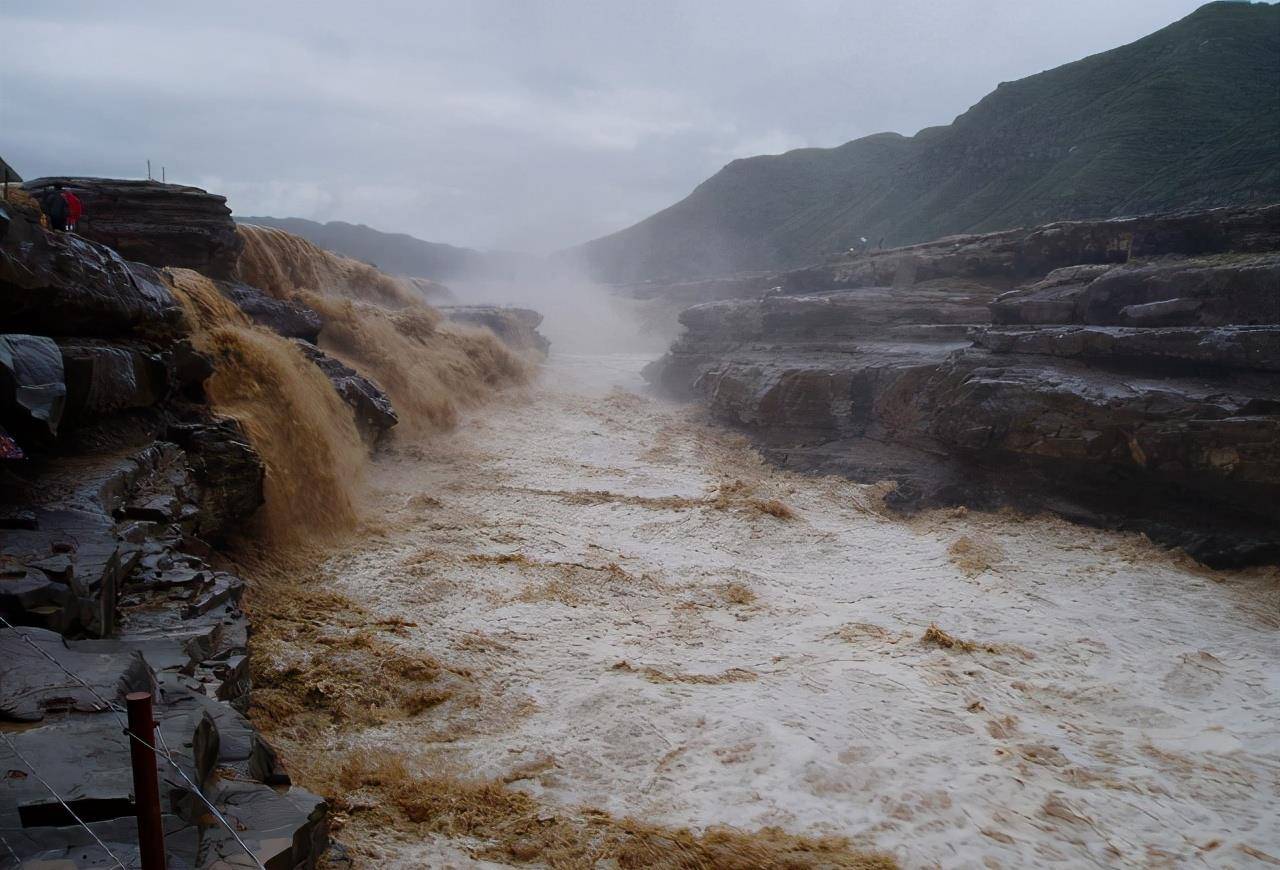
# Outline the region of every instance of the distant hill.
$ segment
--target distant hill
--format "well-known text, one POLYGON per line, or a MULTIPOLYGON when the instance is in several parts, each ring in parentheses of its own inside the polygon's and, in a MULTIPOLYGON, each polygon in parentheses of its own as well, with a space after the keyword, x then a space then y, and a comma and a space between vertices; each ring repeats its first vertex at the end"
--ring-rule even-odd
POLYGON ((236 215, 235 220, 239 223, 279 228, 299 236, 324 249, 369 263, 390 274, 420 277, 443 281, 477 278, 512 278, 539 260, 531 255, 506 252, 487 252, 426 241, 401 233, 385 233, 366 226, 337 221, 322 223, 299 218, 280 218, 236 215))
POLYGON ((985 232, 1064 219, 1105 217, 1179 208, 1280 201, 1280 5, 1216 2, 1139 41, 999 87, 948 126, 928 128, 911 137, 882 132, 830 149, 813 148, 734 161, 678 203, 629 228, 564 252, 583 259, 596 279, 617 282, 696 277, 737 271, 805 266, 868 238, 871 244, 902 245, 962 232, 985 232))

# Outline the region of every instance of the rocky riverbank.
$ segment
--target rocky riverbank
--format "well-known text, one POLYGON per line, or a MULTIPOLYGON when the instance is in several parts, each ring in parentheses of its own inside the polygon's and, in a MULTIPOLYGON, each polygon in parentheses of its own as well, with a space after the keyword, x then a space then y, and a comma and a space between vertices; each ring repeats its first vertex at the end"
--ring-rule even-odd
MULTIPOLYGON (((704 401, 716 417, 752 432, 776 460, 789 467, 841 473, 863 481, 896 480, 891 503, 904 509, 955 504, 1047 510, 1088 524, 1138 530, 1218 567, 1280 559, 1275 507, 1280 492, 1280 206, 1226 209, 1098 222, 1070 222, 845 257, 816 268, 711 283, 716 292, 760 295, 698 304, 680 315, 686 331, 646 375, 669 394, 704 401)), ((687 297, 690 284, 669 291, 687 297)))
MULTIPOLYGON (((253 534, 261 507, 270 505, 295 468, 279 462, 254 414, 254 404, 274 401, 264 374, 282 378, 315 366, 305 389, 331 390, 333 408, 372 445, 400 421, 390 397, 372 377, 321 349, 328 317, 291 294, 273 295, 237 278, 242 241, 221 198, 192 188, 94 179, 65 179, 87 204, 83 235, 52 233, 42 228, 32 199, 16 190, 5 204, 10 220, 0 259, 0 441, 5 449, 0 486, 0 615, 18 628, 0 628, 0 728, 16 750, 0 780, 0 835, 20 860, 62 861, 69 867, 115 866, 111 854, 128 864, 138 856, 129 753, 119 722, 98 696, 120 706, 129 691, 152 691, 158 726, 175 764, 161 763, 161 797, 171 867, 240 866, 244 849, 191 789, 218 808, 259 862, 272 867, 314 867, 328 847, 328 809, 323 798, 291 785, 287 770, 246 718, 251 700, 249 622, 240 605, 246 586, 222 548, 230 539, 253 534), (256 347, 284 360, 246 376, 257 393, 233 395, 244 419, 218 411, 229 403, 227 383, 256 347), (107 846, 105 851, 40 782, 41 776, 107 846)), ((438 317, 423 306, 411 337, 419 354, 430 356, 433 341, 452 353, 460 339, 432 329, 438 317)), ((521 339, 520 353, 538 345, 537 318, 495 310, 484 316, 521 339)), ((487 333, 471 340, 493 357, 507 352, 487 333)), ((296 446, 306 442, 305 418, 289 419, 296 446)), ((341 294, 358 299, 361 288, 354 278, 341 294)), ((409 283, 402 304, 417 306, 409 283)), ((280 396, 304 391, 277 383, 280 396)))

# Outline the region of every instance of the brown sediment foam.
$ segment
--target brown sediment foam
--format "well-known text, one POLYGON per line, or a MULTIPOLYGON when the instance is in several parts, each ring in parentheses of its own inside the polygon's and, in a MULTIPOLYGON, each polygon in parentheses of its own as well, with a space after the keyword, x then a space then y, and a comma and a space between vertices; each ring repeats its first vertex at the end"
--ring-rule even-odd
POLYGON ((320 347, 373 379, 387 392, 401 419, 400 431, 426 431, 454 426, 461 409, 487 398, 499 387, 526 382, 532 367, 487 329, 445 322, 408 282, 385 274, 370 265, 322 250, 310 242, 279 229, 245 225, 238 229, 246 244, 238 264, 239 278, 279 298, 300 300, 317 311, 323 319, 320 347))
POLYGON ((963 535, 955 540, 948 549, 949 560, 969 576, 975 576, 988 570, 1004 558, 1004 551, 991 535, 976 534, 971 536, 963 535))
MULTIPOLYGON (((752 870, 769 867, 797 870, 891 870, 899 865, 890 856, 856 849, 847 838, 836 836, 800 837, 773 827, 749 831, 714 826, 700 833, 618 817, 596 808, 551 806, 508 785, 503 776, 492 780, 473 780, 442 769, 429 758, 389 752, 353 751, 321 759, 311 765, 310 776, 327 793, 340 795, 337 806, 352 818, 363 817, 382 827, 397 827, 408 821, 422 832, 477 839, 474 858, 505 863, 539 862, 556 868, 591 868, 605 864, 631 870, 648 867, 657 870, 752 870)), ((521 767, 512 776, 528 773, 521 767)))
POLYGON ((941 648, 966 652, 984 652, 994 654, 1006 654, 1029 660, 1036 658, 1035 654, 1028 650, 1015 644, 1005 643, 975 642, 955 637, 941 628, 935 623, 931 623, 921 637, 921 643, 935 645, 941 648))
POLYGON ((664 671, 651 666, 634 666, 624 660, 612 665, 612 670, 639 674, 645 677, 648 681, 656 683, 674 683, 712 685, 755 681, 759 675, 751 670, 740 668, 731 668, 717 674, 700 674, 664 671))
POLYGON ((241 556, 255 581, 245 604, 254 621, 253 700, 250 716, 263 731, 288 742, 309 740, 336 727, 357 728, 378 725, 416 715, 466 693, 467 672, 452 668, 410 645, 397 642, 414 624, 398 618, 378 618, 348 597, 314 581, 315 562, 322 549, 304 544, 286 551, 276 548, 243 551, 241 556))
POLYGON ((266 464, 265 505, 260 515, 263 532, 273 541, 284 542, 338 533, 352 526, 357 518, 352 495, 366 463, 366 452, 349 410, 324 374, 288 341, 252 323, 203 276, 190 270, 166 269, 169 284, 186 311, 197 348, 213 359, 215 371, 204 387, 210 403, 220 413, 237 420, 266 464))
POLYGON ((739 605, 749 605, 754 603, 757 599, 756 593, 745 584, 735 581, 730 581, 720 587, 718 591, 723 599, 729 603, 739 605))
POLYGON ((394 311, 371 304, 306 292, 297 296, 321 315, 324 324, 319 343, 329 353, 374 378, 389 395, 405 427, 415 432, 454 426, 460 410, 483 401, 502 386, 526 382, 532 369, 488 330, 442 322, 437 311, 416 303, 394 311))
MULTIPOLYGON (((336 256, 281 230, 242 226, 246 247, 239 264, 241 278, 280 298, 303 298, 324 318, 321 346, 374 379, 387 391, 402 420, 399 429, 418 432, 454 426, 460 409, 483 400, 502 386, 526 381, 531 368, 487 330, 448 325, 401 282, 366 264, 336 256)), ((196 345, 215 360, 216 371, 205 388, 215 409, 238 420, 267 464, 265 530, 273 539, 287 541, 339 532, 353 526, 356 516, 352 494, 368 459, 349 410, 325 376, 288 341, 255 326, 202 275, 184 270, 165 270, 191 321, 196 345)))
POLYGON ((653 510, 679 510, 706 507, 724 511, 742 509, 786 520, 795 519, 797 514, 791 507, 776 498, 764 499, 752 496, 753 488, 740 480, 720 484, 711 495, 699 498, 683 496, 644 496, 613 492, 605 490, 552 490, 529 488, 521 488, 532 494, 553 496, 577 505, 618 504, 632 505, 653 510))
POLYGON ((237 268, 240 280, 281 299, 287 299, 302 291, 315 291, 348 298, 365 300, 397 308, 422 303, 421 295, 407 282, 393 277, 368 264, 323 250, 309 241, 280 229, 250 225, 239 225, 236 230, 245 243, 237 268))

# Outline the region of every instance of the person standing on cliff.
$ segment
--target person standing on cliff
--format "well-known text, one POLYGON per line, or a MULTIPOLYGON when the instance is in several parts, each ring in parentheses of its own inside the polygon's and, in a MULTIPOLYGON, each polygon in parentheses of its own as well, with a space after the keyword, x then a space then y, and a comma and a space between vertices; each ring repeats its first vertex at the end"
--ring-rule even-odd
POLYGON ((46 191, 40 198, 40 206, 47 220, 49 229, 56 232, 66 231, 68 212, 68 202, 63 193, 63 184, 55 183, 50 190, 46 191))
POLYGON ((67 231, 75 232, 79 221, 83 212, 83 206, 81 201, 72 191, 68 190, 63 192, 63 197, 67 207, 66 223, 65 227, 67 231))

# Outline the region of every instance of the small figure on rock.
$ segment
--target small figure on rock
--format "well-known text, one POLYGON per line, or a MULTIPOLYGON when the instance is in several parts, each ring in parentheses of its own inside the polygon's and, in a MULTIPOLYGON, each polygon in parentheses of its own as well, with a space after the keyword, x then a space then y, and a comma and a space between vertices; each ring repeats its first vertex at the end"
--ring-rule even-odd
POLYGON ((75 232, 79 221, 83 212, 83 206, 81 200, 72 192, 68 190, 63 192, 63 197, 66 203, 67 208, 66 229, 68 231, 75 232))
POLYGON ((72 192, 65 189, 63 183, 55 183, 40 199, 40 205, 48 223, 49 229, 60 232, 65 231, 74 231, 83 213, 82 201, 72 192))
POLYGON ((40 198, 41 209, 47 221, 49 229, 56 232, 65 231, 68 213, 68 203, 63 194, 64 186, 60 183, 55 183, 40 198))

